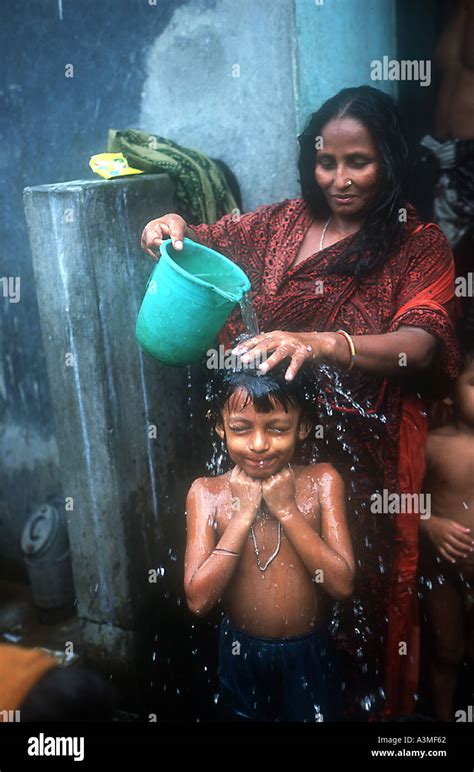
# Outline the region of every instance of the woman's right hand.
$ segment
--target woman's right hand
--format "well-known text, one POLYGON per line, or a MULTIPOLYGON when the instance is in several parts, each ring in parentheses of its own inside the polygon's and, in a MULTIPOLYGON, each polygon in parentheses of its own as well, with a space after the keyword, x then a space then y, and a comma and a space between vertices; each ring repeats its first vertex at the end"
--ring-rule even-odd
POLYGON ((243 470, 235 465, 230 477, 230 485, 232 496, 232 509, 240 517, 248 520, 250 526, 254 521, 260 506, 262 498, 262 486, 260 480, 251 477, 243 470))
POLYGON ((171 213, 160 217, 147 223, 141 235, 141 248, 157 262, 158 257, 151 249, 158 249, 163 241, 171 237, 174 249, 181 250, 183 247, 183 241, 187 225, 184 219, 178 214, 171 213))

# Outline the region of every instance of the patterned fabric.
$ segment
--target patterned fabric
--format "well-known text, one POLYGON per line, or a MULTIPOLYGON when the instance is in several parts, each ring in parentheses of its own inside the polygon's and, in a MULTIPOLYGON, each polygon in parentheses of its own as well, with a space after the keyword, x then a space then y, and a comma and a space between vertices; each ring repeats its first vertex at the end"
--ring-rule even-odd
POLYGON ((111 153, 121 151, 131 166, 150 173, 167 173, 174 181, 176 188, 176 194, 183 217, 190 223, 211 223, 223 215, 237 209, 237 204, 220 169, 214 161, 197 151, 183 147, 166 138, 134 129, 122 131, 109 130, 108 149, 111 153))
MULTIPOLYGON (((417 425, 409 408, 421 384, 412 377, 390 379, 354 369, 350 375, 331 373, 328 368, 314 368, 321 395, 319 400, 325 439, 314 438, 310 459, 330 461, 341 472, 346 484, 348 517, 357 561, 356 592, 350 601, 337 603, 335 628, 340 644, 350 659, 349 711, 355 716, 400 713, 413 705, 414 676, 402 677, 409 662, 418 661, 416 627, 416 577, 418 516, 373 514, 370 509, 372 493, 405 491, 408 464, 413 462, 406 445, 422 456, 421 444, 407 442, 407 436, 416 439, 417 425), (399 656, 398 641, 408 640, 408 656, 399 656), (394 690, 394 682, 403 686, 394 690)), ((324 270, 348 243, 346 238, 291 267, 313 216, 303 199, 287 199, 277 204, 264 205, 238 219, 229 214, 212 225, 201 224, 193 229, 202 243, 227 255, 248 274, 261 331, 334 331, 341 328, 354 335, 384 334, 405 326, 419 327, 433 334, 439 340, 438 373, 453 380, 458 371, 458 349, 450 315, 454 289, 454 265, 449 245, 437 225, 423 226, 409 205, 404 241, 396 254, 367 277, 324 275, 324 270)), ((227 346, 236 334, 244 331, 240 310, 235 310, 222 332, 221 341, 227 346)), ((424 405, 420 403, 417 422, 425 423, 424 405)))

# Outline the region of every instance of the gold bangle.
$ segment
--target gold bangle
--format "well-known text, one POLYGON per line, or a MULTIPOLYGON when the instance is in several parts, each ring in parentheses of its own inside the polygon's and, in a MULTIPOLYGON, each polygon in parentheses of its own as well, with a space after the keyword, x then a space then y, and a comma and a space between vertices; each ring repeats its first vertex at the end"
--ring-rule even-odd
POLYGON ((342 335, 348 343, 351 355, 351 360, 346 372, 350 373, 354 365, 356 356, 356 351, 354 343, 352 337, 345 330, 339 329, 337 333, 342 335))

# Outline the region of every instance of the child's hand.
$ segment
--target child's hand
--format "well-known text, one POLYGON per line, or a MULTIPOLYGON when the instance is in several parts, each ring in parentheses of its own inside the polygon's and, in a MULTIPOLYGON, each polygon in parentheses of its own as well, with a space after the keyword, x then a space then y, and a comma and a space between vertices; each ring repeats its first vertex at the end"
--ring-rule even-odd
POLYGON ((429 537, 441 556, 450 562, 455 563, 457 558, 466 558, 469 554, 473 546, 473 541, 470 529, 463 526, 454 520, 436 516, 432 516, 425 522, 425 527, 429 537))
POLYGON ((252 524, 255 518, 261 503, 262 495, 261 480, 252 478, 243 470, 235 465, 230 477, 230 485, 233 499, 232 503, 232 507, 234 511, 239 513, 239 516, 249 519, 249 523, 252 524))
POLYGON ((285 468, 276 474, 262 481, 262 492, 264 500, 270 512, 274 517, 278 518, 280 514, 286 513, 291 507, 295 505, 295 484, 293 471, 289 468, 285 468))

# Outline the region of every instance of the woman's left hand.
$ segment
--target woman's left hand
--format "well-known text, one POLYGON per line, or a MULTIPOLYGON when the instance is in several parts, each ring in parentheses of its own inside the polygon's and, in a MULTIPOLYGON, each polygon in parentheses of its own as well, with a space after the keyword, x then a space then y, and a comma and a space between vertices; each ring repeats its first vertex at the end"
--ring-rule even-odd
POLYGON ((325 350, 324 343, 325 337, 324 333, 307 332, 297 333, 278 330, 261 334, 241 342, 231 352, 238 355, 243 354, 241 359, 244 364, 252 362, 260 363, 257 368, 265 373, 283 359, 290 357, 291 361, 285 374, 286 380, 292 380, 295 376, 303 363, 308 360, 318 360, 323 358, 325 350))

